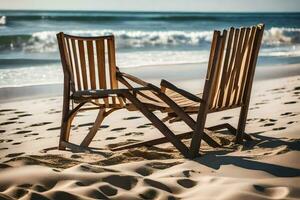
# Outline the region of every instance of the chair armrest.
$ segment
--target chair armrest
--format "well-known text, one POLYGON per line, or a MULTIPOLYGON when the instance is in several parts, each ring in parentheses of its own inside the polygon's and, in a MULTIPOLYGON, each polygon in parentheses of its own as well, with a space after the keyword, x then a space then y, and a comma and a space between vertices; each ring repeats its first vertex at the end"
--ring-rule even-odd
POLYGON ((71 98, 76 100, 87 99, 92 99, 105 98, 113 96, 122 95, 125 93, 130 91, 137 92, 144 90, 150 90, 150 88, 146 87, 138 87, 140 88, 122 89, 110 89, 92 90, 88 90, 78 91, 74 92, 71 96, 71 98))
POLYGON ((146 87, 156 92, 161 92, 160 88, 159 88, 156 86, 150 83, 144 81, 132 75, 122 72, 121 73, 118 69, 117 74, 117 79, 125 85, 130 89, 134 88, 123 78, 125 78, 144 87, 146 87))
POLYGON ((167 88, 174 91, 183 96, 193 101, 198 102, 203 102, 203 99, 202 99, 195 95, 191 93, 179 88, 173 84, 163 79, 162 80, 160 86, 161 84, 161 89, 163 92, 164 88, 167 88))

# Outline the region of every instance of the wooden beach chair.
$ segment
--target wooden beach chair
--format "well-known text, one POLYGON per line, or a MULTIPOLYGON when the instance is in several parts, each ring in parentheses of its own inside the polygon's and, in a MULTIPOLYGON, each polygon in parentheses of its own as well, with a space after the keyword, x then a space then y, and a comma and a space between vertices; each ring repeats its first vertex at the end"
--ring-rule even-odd
POLYGON ((115 44, 113 36, 87 37, 81 37, 68 35, 61 32, 57 34, 57 38, 64 75, 63 103, 61 128, 59 144, 59 149, 63 150, 67 148, 78 151, 87 150, 89 145, 94 137, 105 117, 117 110, 125 108, 130 111, 134 111, 139 110, 148 118, 157 129, 165 135, 167 139, 186 156, 188 156, 188 150, 184 144, 169 130, 167 126, 151 112, 157 110, 163 111, 169 106, 161 101, 159 96, 161 93, 160 88, 148 83, 133 76, 119 71, 116 65, 115 54, 115 44), (99 112, 93 125, 79 146, 69 141, 70 136, 71 124, 74 118, 79 111, 86 111, 99 108, 99 112), (141 87, 134 87, 129 83, 133 83, 141 87), (123 88, 119 88, 119 83, 123 84, 123 88))
MULTIPOLYGON (((242 143, 244 139, 251 140, 251 137, 245 133, 245 129, 253 80, 258 54, 262 39, 264 28, 264 24, 259 25, 247 28, 231 28, 222 32, 218 31, 214 31, 204 88, 203 95, 199 96, 190 93, 179 88, 165 80, 161 81, 161 90, 164 94, 159 94, 164 102, 160 104, 166 104, 170 107, 165 110, 171 119, 177 118, 184 121, 193 131, 177 135, 177 139, 192 137, 188 157, 193 158, 199 155, 199 151, 201 139, 206 141, 211 146, 216 147, 221 146, 207 135, 208 132, 227 128, 230 132, 236 136, 236 143, 242 143), (240 108, 240 114, 237 129, 227 123, 205 128, 207 114, 236 108, 240 108), (198 114, 196 121, 192 119, 188 114, 198 114)), ((142 146, 154 145, 169 142, 168 138, 164 137, 151 140, 115 148, 114 150, 118 150, 142 146)))

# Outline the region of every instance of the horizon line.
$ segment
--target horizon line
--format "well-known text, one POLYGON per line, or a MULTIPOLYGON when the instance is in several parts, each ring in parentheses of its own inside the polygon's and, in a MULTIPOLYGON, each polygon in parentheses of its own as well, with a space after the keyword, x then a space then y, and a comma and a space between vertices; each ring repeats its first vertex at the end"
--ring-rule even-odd
POLYGON ((77 10, 73 9, 72 10, 58 9, 54 10, 54 9, 12 9, 0 9, 0 11, 41 11, 60 12, 127 12, 146 13, 251 13, 249 14, 254 13, 300 13, 300 11, 181 11, 183 10, 173 11, 163 10, 159 11, 141 10, 79 10, 81 9, 77 10))

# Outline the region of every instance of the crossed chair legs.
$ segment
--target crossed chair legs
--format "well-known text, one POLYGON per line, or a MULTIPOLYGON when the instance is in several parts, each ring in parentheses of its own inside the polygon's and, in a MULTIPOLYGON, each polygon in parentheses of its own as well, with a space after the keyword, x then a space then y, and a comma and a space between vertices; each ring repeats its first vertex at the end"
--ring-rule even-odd
MULTIPOLYGON (((157 95, 172 108, 175 112, 193 131, 188 132, 176 135, 159 119, 142 104, 134 95, 128 94, 126 96, 152 123, 165 137, 163 137, 147 141, 126 145, 111 149, 115 151, 144 146, 151 146, 160 144, 170 142, 187 158, 194 158, 199 156, 199 151, 201 139, 202 139, 209 145, 215 148, 222 146, 208 136, 208 132, 226 129, 232 134, 236 136, 238 143, 238 138, 248 140, 253 140, 248 134, 244 133, 246 118, 243 116, 240 117, 238 130, 234 128, 234 127, 227 123, 214 126, 206 128, 204 128, 205 122, 205 117, 201 116, 203 123, 198 124, 176 104, 169 97, 164 94, 158 93, 157 95), (180 140, 190 138, 192 137, 191 145, 190 149, 180 140), (198 137, 195 140, 195 136, 198 137)), ((241 112, 245 112, 242 110, 246 108, 242 108, 241 112)))
MULTIPOLYGON (((193 131, 188 132, 176 135, 155 115, 148 109, 146 105, 141 102, 136 96, 129 92, 121 94, 127 99, 141 112, 151 121, 151 123, 165 136, 157 139, 127 145, 111 149, 115 151, 125 149, 138 147, 143 146, 150 146, 170 142, 187 158, 194 158, 199 155, 199 151, 201 139, 202 139, 208 144, 213 147, 220 147, 220 145, 210 137, 208 135, 209 131, 214 131, 226 128, 235 136, 238 131, 233 127, 229 124, 222 124, 208 128, 204 128, 205 123, 201 126, 197 128, 197 123, 176 104, 169 97, 162 93, 156 93, 156 95, 168 104, 175 112, 193 131), (185 138, 192 138, 191 146, 189 149, 181 140, 185 138), (195 136, 197 137, 195 140, 195 136)), ((82 102, 71 111, 69 111, 69 106, 64 105, 63 110, 63 115, 60 139, 59 145, 59 149, 63 150, 66 148, 68 148, 80 151, 86 149, 94 137, 105 117, 115 111, 121 108, 113 108, 109 109, 101 108, 100 109, 94 124, 87 135, 81 143, 80 146, 69 142, 69 138, 71 126, 71 124, 76 114, 80 109, 86 102, 82 102)), ((251 140, 250 136, 244 133, 244 138, 247 140, 251 140)))
POLYGON ((80 146, 69 142, 70 133, 71 129, 71 124, 74 118, 80 109, 86 102, 82 102, 72 110, 70 112, 69 108, 69 104, 63 107, 63 113, 61 129, 59 145, 59 149, 61 150, 65 150, 67 148, 73 149, 79 151, 81 151, 89 148, 87 148, 96 134, 102 123, 105 117, 106 117, 113 112, 120 109, 121 108, 113 108, 109 109, 105 108, 100 108, 97 116, 93 126, 90 129, 88 133, 84 139, 81 143, 80 146))

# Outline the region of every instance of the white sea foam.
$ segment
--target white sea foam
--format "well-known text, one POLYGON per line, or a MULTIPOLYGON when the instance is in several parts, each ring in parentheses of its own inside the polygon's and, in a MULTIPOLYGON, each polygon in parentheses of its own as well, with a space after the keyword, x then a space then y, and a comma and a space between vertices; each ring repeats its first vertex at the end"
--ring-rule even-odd
POLYGON ((295 44, 300 43, 300 28, 280 28, 274 27, 270 29, 265 31, 263 38, 263 42, 268 45, 289 44, 295 44))
MULTIPOLYGON (((124 48, 128 49, 133 48, 156 47, 167 47, 190 46, 201 46, 202 43, 206 42, 210 42, 212 37, 212 31, 142 31, 137 31, 115 30, 105 29, 107 30, 78 30, 67 32, 72 35, 94 36, 114 34, 116 38, 118 48, 124 48)), ((263 39, 263 43, 266 45, 283 45, 300 44, 300 29, 292 28, 280 28, 274 27, 270 29, 265 31, 263 39)), ((44 31, 40 32, 33 33, 30 39, 22 46, 24 51, 39 52, 52 52, 57 51, 56 31, 44 31)))

